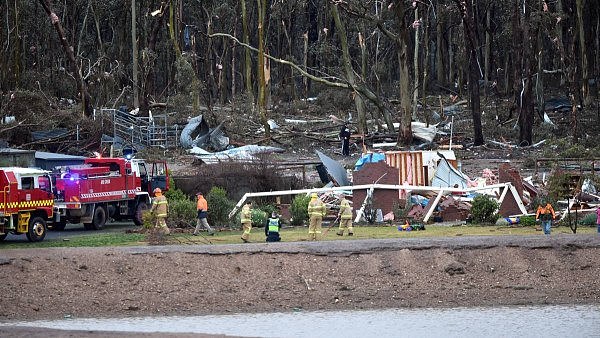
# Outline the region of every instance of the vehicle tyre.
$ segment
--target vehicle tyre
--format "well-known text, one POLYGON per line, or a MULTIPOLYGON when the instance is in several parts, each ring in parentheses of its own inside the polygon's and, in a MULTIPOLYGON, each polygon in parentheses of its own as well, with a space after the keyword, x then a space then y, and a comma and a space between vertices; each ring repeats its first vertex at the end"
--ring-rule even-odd
POLYGON ((51 225, 50 229, 54 231, 62 231, 65 229, 66 225, 66 221, 61 221, 59 222, 55 222, 51 225))
POLYGON ((97 206, 94 211, 94 213, 92 223, 92 228, 95 230, 102 230, 107 220, 107 213, 105 208, 101 206, 97 206))
POLYGON ((147 205, 144 201, 140 201, 138 205, 137 206, 133 219, 135 225, 139 226, 143 225, 143 215, 144 211, 148 210, 148 206, 147 205))
POLYGON ((45 220, 41 217, 37 216, 30 219, 26 235, 29 241, 33 242, 37 242, 41 241, 45 238, 47 230, 47 225, 45 220))
POLYGON ((3 241, 4 241, 4 240, 7 236, 9 234, 5 233, 1 235, 0 236, 0 242, 3 241))

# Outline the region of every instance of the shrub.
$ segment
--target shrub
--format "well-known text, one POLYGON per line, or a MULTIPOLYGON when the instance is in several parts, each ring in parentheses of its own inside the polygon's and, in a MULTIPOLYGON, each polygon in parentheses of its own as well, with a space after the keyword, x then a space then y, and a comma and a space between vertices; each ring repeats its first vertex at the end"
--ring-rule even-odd
POLYGON ((266 221, 270 215, 270 213, 268 213, 260 209, 254 209, 253 208, 251 217, 252 221, 252 226, 261 227, 265 226, 266 222, 266 221))
POLYGON ((228 215, 235 205, 235 203, 228 199, 226 190, 222 188, 218 187, 213 187, 209 192, 206 197, 208 204, 208 215, 211 223, 213 223, 218 226, 228 225, 229 221, 228 215))
POLYGON ((535 216, 524 216, 520 217, 520 223, 518 223, 522 226, 534 226, 536 225, 535 216))
POLYGON ((302 225, 308 218, 308 205, 310 201, 310 196, 304 195, 296 195, 293 200, 290 209, 291 216, 290 223, 293 225, 302 225))
POLYGON ((580 218, 578 222, 578 224, 586 226, 596 226, 597 216, 598 215, 594 214, 590 213, 591 214, 581 215, 579 216, 580 218))
POLYGON ((495 223, 498 217, 496 213, 498 209, 498 202, 485 195, 479 195, 474 198, 471 209, 471 213, 473 217, 474 223, 495 223))
POLYGON ((571 192, 569 188, 570 182, 570 177, 567 173, 560 171, 556 171, 549 179, 547 185, 548 194, 546 202, 551 202, 556 201, 564 198, 567 196, 571 196, 571 192))
MULTIPOLYGON (((255 227, 261 227, 265 225, 267 218, 271 215, 270 211, 268 214, 266 211, 262 210, 259 208, 253 208, 251 211, 251 218, 252 226, 255 227)), ((241 228, 241 212, 238 212, 236 218, 236 224, 240 225, 241 228)))
POLYGON ((172 177, 170 175, 169 180, 169 185, 170 189, 169 190, 165 192, 165 196, 169 202, 170 203, 173 201, 185 200, 189 200, 189 198, 182 190, 177 187, 172 177))
POLYGON ((169 200, 169 211, 167 220, 167 224, 171 227, 176 227, 185 228, 189 226, 195 226, 197 214, 196 207, 196 203, 186 198, 184 199, 177 199, 169 200))

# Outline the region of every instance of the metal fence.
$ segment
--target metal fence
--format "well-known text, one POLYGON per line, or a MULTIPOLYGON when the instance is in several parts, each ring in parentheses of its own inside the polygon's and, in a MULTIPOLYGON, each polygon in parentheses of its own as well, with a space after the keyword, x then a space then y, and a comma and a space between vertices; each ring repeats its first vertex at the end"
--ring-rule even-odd
POLYGON ((119 138, 137 148, 153 147, 168 148, 178 148, 181 129, 178 125, 169 126, 167 122, 167 114, 150 117, 139 117, 115 109, 101 108, 94 110, 94 119, 100 119, 104 121, 104 116, 109 117, 113 125, 113 138, 119 138))

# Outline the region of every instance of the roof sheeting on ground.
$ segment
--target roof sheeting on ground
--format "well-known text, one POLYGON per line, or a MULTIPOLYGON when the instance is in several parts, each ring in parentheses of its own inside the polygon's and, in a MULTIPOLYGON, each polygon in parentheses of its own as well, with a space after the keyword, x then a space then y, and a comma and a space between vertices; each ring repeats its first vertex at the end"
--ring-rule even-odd
POLYGON ((326 168, 329 174, 336 182, 340 186, 345 186, 350 185, 350 181, 348 180, 348 176, 345 168, 337 161, 327 156, 320 151, 316 150, 316 152, 323 164, 326 168))

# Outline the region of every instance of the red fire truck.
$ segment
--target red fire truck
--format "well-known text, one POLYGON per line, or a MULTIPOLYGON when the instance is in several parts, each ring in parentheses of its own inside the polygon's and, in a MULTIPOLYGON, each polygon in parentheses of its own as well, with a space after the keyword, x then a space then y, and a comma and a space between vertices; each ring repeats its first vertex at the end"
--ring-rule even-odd
POLYGON ((101 230, 109 219, 117 220, 132 219, 137 226, 142 224, 141 214, 150 204, 153 189, 160 188, 164 191, 168 190, 168 178, 166 162, 147 163, 143 160, 138 159, 110 158, 86 158, 84 164, 62 168, 53 174, 55 194, 53 230, 63 230, 67 223, 83 223, 86 229, 101 230))
POLYGON ((0 168, 0 196, 0 241, 3 241, 9 233, 20 234, 25 234, 30 241, 34 242, 43 240, 46 235, 47 229, 47 223, 51 221, 53 216, 54 196, 53 198, 50 172, 42 170, 26 168, 7 167, 5 168, 0 168))

